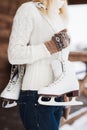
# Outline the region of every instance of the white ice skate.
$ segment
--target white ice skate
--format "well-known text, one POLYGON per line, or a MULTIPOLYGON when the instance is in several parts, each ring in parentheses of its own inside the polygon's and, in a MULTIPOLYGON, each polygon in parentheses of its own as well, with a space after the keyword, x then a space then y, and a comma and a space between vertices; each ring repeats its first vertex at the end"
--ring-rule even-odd
POLYGON ((24 66, 18 66, 14 65, 16 66, 12 66, 11 71, 10 79, 6 87, 2 92, 0 95, 0 97, 4 99, 2 105, 2 107, 7 108, 13 107, 17 105, 16 101, 13 100, 18 100, 20 89, 22 80, 24 73, 24 66))
POLYGON ((51 105, 58 106, 67 106, 78 105, 82 105, 83 103, 79 101, 76 101, 75 98, 68 102, 56 102, 56 97, 59 97, 64 96, 65 93, 68 97, 74 97, 79 95, 79 84, 76 78, 75 73, 73 69, 72 63, 67 60, 64 61, 63 59, 63 61, 59 63, 59 61, 57 60, 53 60, 52 64, 52 68, 54 73, 55 81, 53 83, 46 87, 41 88, 38 92, 38 93, 40 96, 40 98, 38 100, 39 104, 53 106, 51 105), (45 101, 44 102, 43 97, 48 97, 48 102, 47 100, 45 101))
POLYGON ((9 82, 6 87, 1 94, 0 97, 4 98, 9 99, 17 100, 18 98, 20 89, 23 76, 24 72, 24 67, 22 66, 17 66, 19 67, 16 66, 14 67, 12 67, 11 70, 11 74, 9 82), (19 72, 20 73, 17 72, 18 70, 19 72))

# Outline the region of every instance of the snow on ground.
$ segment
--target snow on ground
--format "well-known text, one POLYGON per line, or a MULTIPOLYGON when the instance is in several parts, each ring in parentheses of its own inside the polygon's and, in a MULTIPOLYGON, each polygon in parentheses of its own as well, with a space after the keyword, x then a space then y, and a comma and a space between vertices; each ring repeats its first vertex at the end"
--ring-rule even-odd
MULTIPOLYGON (((71 125, 67 124, 63 125, 60 129, 61 130, 87 130, 87 114, 86 114, 82 116, 78 119, 72 124, 71 125)), ((84 108, 72 114, 71 115, 69 118, 70 119, 80 114, 85 111, 87 111, 87 108, 84 108)))
POLYGON ((60 130, 87 130, 87 114, 83 116, 77 120, 71 125, 69 125, 67 124, 61 127, 60 130))

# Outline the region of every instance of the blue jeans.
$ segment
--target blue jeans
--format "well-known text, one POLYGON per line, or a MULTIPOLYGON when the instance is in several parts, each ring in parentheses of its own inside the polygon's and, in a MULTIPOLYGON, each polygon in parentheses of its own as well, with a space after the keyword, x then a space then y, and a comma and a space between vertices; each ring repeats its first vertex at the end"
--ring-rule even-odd
MULTIPOLYGON (((61 116, 62 115, 62 111, 63 107, 48 106, 40 105, 38 103, 38 96, 37 91, 33 91, 29 90, 30 91, 21 91, 20 94, 18 102, 19 110, 21 119, 26 130, 58 130, 61 116)), ((61 98, 58 98, 59 101, 61 101, 61 98)))

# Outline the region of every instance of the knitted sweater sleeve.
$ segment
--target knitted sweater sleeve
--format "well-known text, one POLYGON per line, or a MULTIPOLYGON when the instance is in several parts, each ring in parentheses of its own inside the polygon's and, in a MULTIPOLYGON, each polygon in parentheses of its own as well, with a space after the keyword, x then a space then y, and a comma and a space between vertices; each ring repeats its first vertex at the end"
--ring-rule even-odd
POLYGON ((32 13, 31 15, 32 12, 28 12, 27 10, 27 7, 23 5, 21 5, 18 9, 15 16, 14 17, 13 22, 12 29, 9 41, 8 52, 8 59, 11 64, 33 64, 31 63, 38 61, 36 60, 40 60, 44 58, 50 57, 50 53, 49 52, 45 46, 44 44, 34 45, 27 45, 30 39, 34 25, 33 27, 32 17, 32 13), (27 14, 28 13, 28 16, 27 14))

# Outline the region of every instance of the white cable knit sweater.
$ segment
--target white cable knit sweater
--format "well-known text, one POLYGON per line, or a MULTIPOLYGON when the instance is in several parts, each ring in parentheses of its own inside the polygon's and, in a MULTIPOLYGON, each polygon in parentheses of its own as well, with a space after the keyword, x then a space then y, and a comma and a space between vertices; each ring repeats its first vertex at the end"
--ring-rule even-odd
MULTIPOLYGON (((13 64, 26 64, 26 71, 24 77, 22 86, 22 90, 37 90, 42 87, 46 86, 52 82, 53 80, 53 76, 52 69, 50 63, 51 60, 53 56, 52 56, 43 43, 49 40, 50 40, 54 33, 53 30, 44 17, 41 15, 39 10, 38 10, 33 2, 26 2, 19 7, 14 18, 11 35, 10 36, 8 51, 8 58, 10 63, 13 64), (29 46, 28 44, 29 42, 29 46)), ((50 19, 51 23, 54 27, 55 28, 55 32, 58 32, 66 27, 60 16, 54 15, 52 19, 50 19)))

